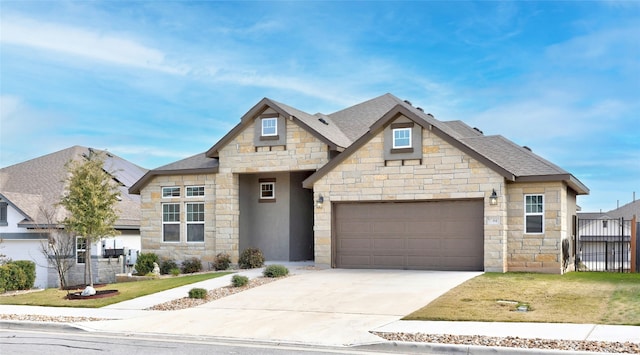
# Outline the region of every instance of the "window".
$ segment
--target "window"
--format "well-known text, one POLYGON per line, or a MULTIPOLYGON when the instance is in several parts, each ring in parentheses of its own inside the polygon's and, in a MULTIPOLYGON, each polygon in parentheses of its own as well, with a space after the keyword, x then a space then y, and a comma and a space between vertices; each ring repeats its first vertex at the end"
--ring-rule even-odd
POLYGON ((275 202, 275 179, 259 179, 260 193, 260 202, 275 202))
POLYGON ((602 227, 604 228, 608 228, 608 220, 602 220, 602 227))
POLYGON ((186 206, 187 239, 187 242, 204 242, 204 203, 187 203, 186 206))
POLYGON ((86 261, 86 255, 87 239, 83 237, 76 237, 76 262, 79 264, 84 264, 86 261))
POLYGON ((393 149, 402 148, 409 148, 412 146, 411 139, 411 134, 412 128, 398 128, 393 130, 393 149))
POLYGON ((165 198, 176 197, 180 197, 180 188, 178 187, 163 187, 162 190, 162 197, 165 198))
POLYGON ((186 189, 186 196, 189 197, 193 197, 204 196, 204 186, 187 186, 186 189))
POLYGON ((163 204, 163 242, 180 242, 180 204, 163 204))
POLYGON ((0 226, 6 226, 8 225, 7 212, 8 208, 8 204, 5 202, 0 202, 0 226))
POLYGON ((261 121, 262 127, 262 131, 261 135, 264 136, 277 136, 277 119, 276 117, 270 118, 272 117, 268 118, 262 118, 261 121))
POLYGON ((543 233, 544 227, 544 200, 543 195, 525 195, 525 233, 532 234, 539 234, 543 233))

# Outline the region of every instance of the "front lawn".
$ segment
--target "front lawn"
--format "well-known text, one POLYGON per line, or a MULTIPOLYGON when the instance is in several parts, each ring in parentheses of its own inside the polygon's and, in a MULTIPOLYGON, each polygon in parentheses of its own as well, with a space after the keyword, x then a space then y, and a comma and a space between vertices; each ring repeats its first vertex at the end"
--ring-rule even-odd
POLYGON ((6 296, 0 297, 0 304, 25 305, 41 306, 64 307, 97 308, 124 301, 177 287, 194 283, 218 277, 229 274, 229 272, 212 272, 178 277, 174 277, 143 281, 119 283, 109 284, 95 289, 100 290, 115 289, 119 291, 120 295, 104 298, 100 298, 89 300, 66 300, 67 291, 52 288, 41 291, 11 296, 6 296))
POLYGON ((574 272, 563 275, 557 275, 522 273, 485 273, 458 286, 429 304, 404 318, 406 320, 424 320, 526 322, 574 323, 601 324, 640 325, 640 273, 630 274, 595 272, 574 272), (528 312, 515 311, 518 306, 529 306, 528 312))

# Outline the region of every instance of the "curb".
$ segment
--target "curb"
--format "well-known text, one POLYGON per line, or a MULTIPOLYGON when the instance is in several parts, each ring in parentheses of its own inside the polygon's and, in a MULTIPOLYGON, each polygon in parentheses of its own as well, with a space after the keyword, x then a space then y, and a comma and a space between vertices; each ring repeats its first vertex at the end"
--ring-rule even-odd
POLYGON ((83 326, 74 324, 57 322, 17 321, 8 321, 0 321, 0 329, 7 330, 57 330, 61 331, 84 332, 90 331, 83 326))
POLYGON ((354 346, 353 349, 358 349, 379 351, 379 350, 398 353, 442 354, 467 355, 495 355, 499 354, 512 355, 531 355, 535 354, 552 355, 615 355, 615 353, 597 352, 566 350, 543 349, 525 348, 500 347, 473 345, 466 345, 448 344, 390 341, 381 343, 361 346, 354 346))

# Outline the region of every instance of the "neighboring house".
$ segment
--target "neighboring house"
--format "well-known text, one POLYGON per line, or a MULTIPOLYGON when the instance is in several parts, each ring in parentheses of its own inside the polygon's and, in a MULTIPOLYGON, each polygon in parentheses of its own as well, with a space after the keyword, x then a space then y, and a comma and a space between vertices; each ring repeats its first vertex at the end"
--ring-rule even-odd
POLYGON ((317 266, 345 268, 390 268, 409 269, 562 272, 562 240, 573 237, 572 220, 576 213, 576 196, 589 193, 587 187, 568 172, 501 136, 487 136, 459 121, 443 122, 389 93, 331 114, 310 114, 266 98, 250 109, 232 130, 205 152, 150 171, 130 188, 130 192, 142 196, 142 250, 178 260, 194 257, 211 262, 219 252, 229 253, 235 261, 246 247, 260 247, 268 260, 314 260, 317 266))
MULTIPOLYGON (((14 260, 33 260, 36 264, 36 287, 42 288, 59 286, 56 271, 50 268, 47 259, 41 251, 41 244, 47 241, 47 229, 62 227, 58 222, 64 219, 66 212, 62 207, 56 207, 65 192, 65 182, 68 175, 65 165, 72 160, 85 159, 91 148, 74 146, 70 148, 0 169, 0 237, 3 241, 0 245, 0 253, 14 260), (56 212, 49 218, 45 215, 56 212)), ((93 248, 93 259, 98 259, 104 256, 117 256, 126 248, 140 250, 140 196, 128 194, 128 188, 148 170, 142 168, 108 152, 104 152, 106 156, 104 169, 111 174, 120 187, 121 199, 117 205, 119 216, 115 227, 121 234, 97 243, 93 248)), ((70 270, 68 284, 81 283, 84 275, 85 249, 83 237, 76 241, 75 257, 77 265, 70 270)), ((106 276, 97 267, 95 275, 103 281, 106 276)), ((93 260, 96 264, 103 265, 97 260, 93 260)), ((107 261, 107 265, 115 264, 107 261)))

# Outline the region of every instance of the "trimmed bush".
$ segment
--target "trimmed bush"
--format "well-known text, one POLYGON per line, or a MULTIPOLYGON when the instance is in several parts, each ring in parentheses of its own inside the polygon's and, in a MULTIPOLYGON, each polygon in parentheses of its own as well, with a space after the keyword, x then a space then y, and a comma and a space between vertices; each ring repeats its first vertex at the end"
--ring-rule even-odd
POLYGON ((263 276, 271 278, 274 278, 286 276, 289 274, 289 271, 285 266, 281 265, 273 264, 275 265, 268 265, 263 272, 263 276))
POLYGON ((232 278, 232 283, 233 287, 241 287, 247 285, 249 281, 248 277, 241 275, 234 275, 232 278))
POLYGON ((202 288, 194 288, 189 291, 189 298, 204 299, 207 297, 207 290, 202 288))
POLYGON ((200 260, 194 257, 186 260, 182 262, 181 272, 185 274, 198 272, 202 270, 202 265, 200 260))
POLYGON ((24 289, 27 284, 28 277, 24 271, 21 267, 13 263, 7 263, 7 264, 0 266, 0 289, 7 291, 11 291, 24 289))
POLYGON ((214 262, 214 266, 215 270, 227 270, 229 267, 231 263, 231 258, 229 254, 225 253, 220 253, 216 255, 214 262))
POLYGON ((33 261, 23 260, 19 260, 15 261, 10 262, 16 265, 22 269, 26 276, 25 284, 19 285, 21 290, 25 290, 33 288, 35 283, 36 275, 36 266, 33 261))
POLYGON ((155 253, 139 253, 135 266, 136 273, 139 275, 146 275, 152 273, 154 268, 153 263, 158 263, 159 259, 155 253))
POLYGON ((170 270, 170 274, 173 276, 178 276, 180 273, 180 269, 176 267, 177 268, 174 268, 170 270))
POLYGON ((163 259, 161 263, 160 264, 160 273, 164 275, 169 274, 170 274, 172 269, 179 269, 178 265, 174 260, 170 259, 163 259))
POLYGON ((256 248, 246 248, 241 254, 239 260, 239 267, 243 269, 247 269, 263 267, 265 259, 263 254, 260 249, 256 248))

